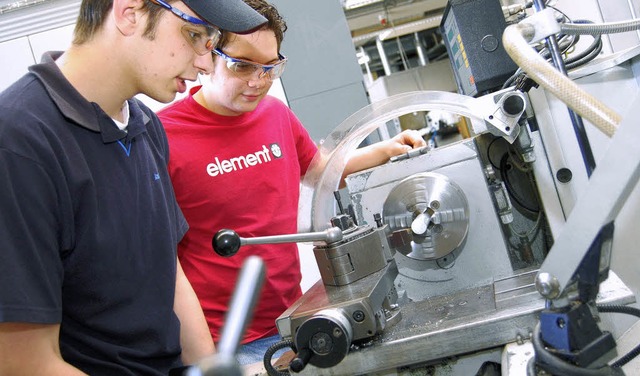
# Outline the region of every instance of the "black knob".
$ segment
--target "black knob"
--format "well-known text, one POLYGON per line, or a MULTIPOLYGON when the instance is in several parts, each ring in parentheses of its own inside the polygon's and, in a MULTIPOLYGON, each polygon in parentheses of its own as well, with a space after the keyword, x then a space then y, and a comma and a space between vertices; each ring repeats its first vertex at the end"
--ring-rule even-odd
POLYGON ((212 246, 215 252, 219 255, 225 257, 229 257, 235 255, 238 251, 241 245, 240 237, 234 230, 228 229, 222 229, 217 232, 214 236, 212 240, 212 246))
POLYGON ((310 359, 313 354, 311 350, 307 348, 302 348, 296 355, 296 357, 290 362, 289 366, 292 371, 297 373, 302 371, 308 363, 310 359))
POLYGON ((508 115, 515 116, 519 114, 523 110, 525 106, 525 102, 520 96, 516 95, 512 95, 505 99, 503 103, 503 109, 508 115))

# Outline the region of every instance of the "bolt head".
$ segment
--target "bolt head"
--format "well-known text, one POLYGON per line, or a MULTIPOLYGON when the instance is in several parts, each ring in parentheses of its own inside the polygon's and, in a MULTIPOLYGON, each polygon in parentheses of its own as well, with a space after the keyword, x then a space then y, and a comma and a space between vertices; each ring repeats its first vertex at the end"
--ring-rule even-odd
POLYGON ((553 299, 559 296, 560 292, 560 286, 558 281, 556 277, 546 272, 540 272, 536 277, 535 283, 537 291, 544 297, 547 299, 553 299))

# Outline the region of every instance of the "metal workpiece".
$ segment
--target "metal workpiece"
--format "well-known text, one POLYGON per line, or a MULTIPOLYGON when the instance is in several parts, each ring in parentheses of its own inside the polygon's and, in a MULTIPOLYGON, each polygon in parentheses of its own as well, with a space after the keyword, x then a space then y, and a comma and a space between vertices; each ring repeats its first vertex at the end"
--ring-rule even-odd
POLYGON ((381 228, 372 228, 368 226, 361 226, 344 233, 345 238, 341 241, 325 245, 317 244, 313 249, 316 260, 324 285, 341 286, 349 284, 385 267, 391 258, 390 249, 386 236, 386 226, 381 228))
POLYGON ((422 237, 426 237, 428 232, 436 225, 435 216, 434 218, 435 211, 429 207, 418 213, 413 219, 410 227, 412 232, 415 236, 422 237))

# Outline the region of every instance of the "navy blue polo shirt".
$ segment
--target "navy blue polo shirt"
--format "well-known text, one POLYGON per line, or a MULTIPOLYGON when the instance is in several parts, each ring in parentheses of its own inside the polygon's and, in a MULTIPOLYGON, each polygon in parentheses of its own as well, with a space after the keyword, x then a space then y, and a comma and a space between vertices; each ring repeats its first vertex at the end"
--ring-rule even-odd
POLYGON ((173 310, 176 274, 177 244, 188 228, 176 201, 166 167, 169 147, 161 123, 152 111, 135 99, 129 100, 130 118, 127 132, 121 130, 97 104, 88 102, 66 80, 52 59, 60 55, 47 54, 42 63, 30 67, 28 73, 0 95, 0 322, 61 323, 60 346, 63 359, 91 375, 166 375, 169 369, 180 365, 179 322, 173 310))

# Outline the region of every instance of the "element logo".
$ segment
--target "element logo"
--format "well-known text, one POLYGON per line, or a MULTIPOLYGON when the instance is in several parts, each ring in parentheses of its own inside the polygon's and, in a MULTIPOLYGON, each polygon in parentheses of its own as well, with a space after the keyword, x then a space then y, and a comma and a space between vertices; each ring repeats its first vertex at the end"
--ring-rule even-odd
POLYGON ((277 159, 282 157, 282 151, 280 147, 277 143, 273 143, 268 149, 266 145, 262 145, 261 150, 246 155, 223 160, 221 160, 216 156, 213 162, 208 164, 206 168, 208 174, 213 177, 227 173, 247 168, 272 161, 272 156, 277 159))
POLYGON ((274 158, 281 158, 282 156, 282 151, 278 144, 276 143, 270 145, 270 149, 272 154, 274 158))

